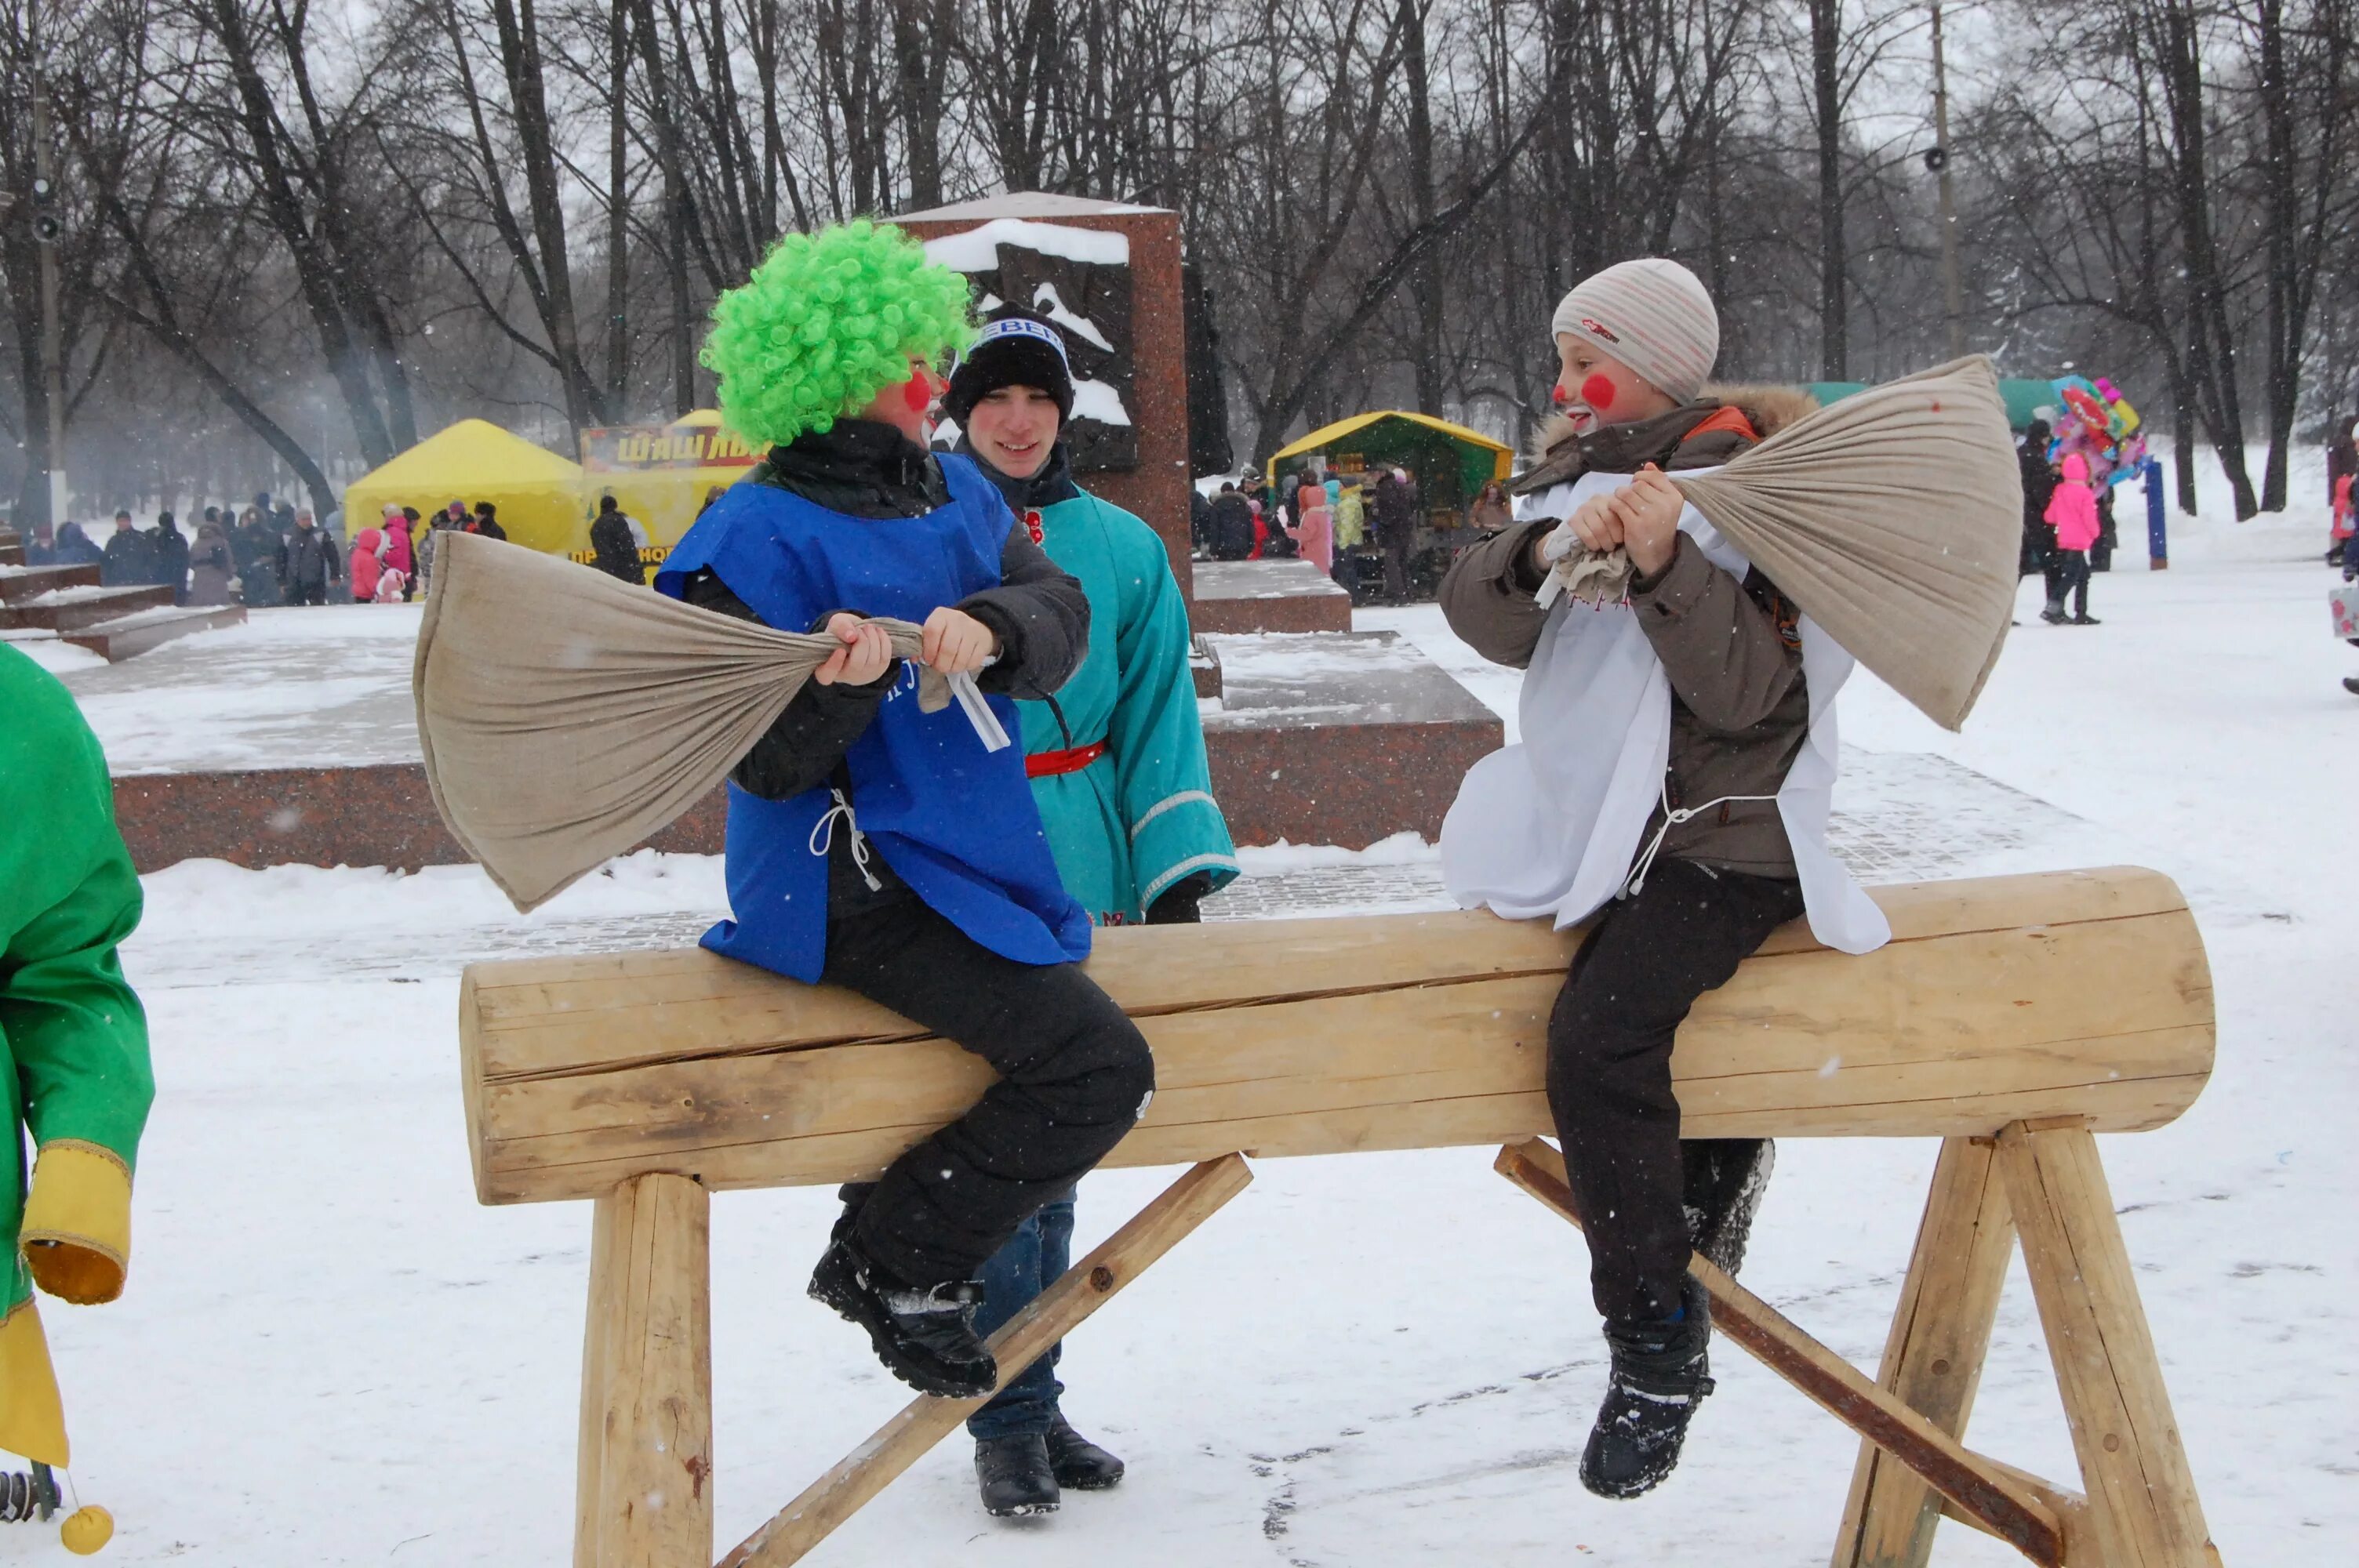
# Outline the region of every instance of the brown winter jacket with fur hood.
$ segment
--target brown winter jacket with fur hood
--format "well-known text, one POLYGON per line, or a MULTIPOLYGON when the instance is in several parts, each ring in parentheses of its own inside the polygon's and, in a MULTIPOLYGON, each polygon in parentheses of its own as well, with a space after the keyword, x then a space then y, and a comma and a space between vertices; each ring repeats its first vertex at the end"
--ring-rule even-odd
MULTIPOLYGON (((1635 579, 1629 599, 1670 680, 1673 700, 1666 791, 1672 806, 1693 806, 1728 796, 1775 796, 1806 736, 1809 718, 1796 610, 1758 570, 1740 581, 1683 539, 1659 576, 1635 579)), ((1667 470, 1716 467, 1817 406, 1808 392, 1786 387, 1721 387, 1657 419, 1604 427, 1582 438, 1560 417, 1544 429, 1542 460, 1511 486, 1516 495, 1535 494, 1589 472, 1633 472, 1649 461, 1667 470)), ((1534 546, 1560 519, 1544 519, 1507 528, 1459 556, 1440 587, 1440 603, 1452 630, 1488 659, 1519 668, 1528 665, 1548 612, 1533 601, 1542 578, 1533 560, 1534 546)), ((1669 830, 1662 853, 1715 867, 1787 880, 1797 873, 1775 800, 1731 801, 1669 830)), ((1650 841, 1664 815, 1659 804, 1640 842, 1650 841)))

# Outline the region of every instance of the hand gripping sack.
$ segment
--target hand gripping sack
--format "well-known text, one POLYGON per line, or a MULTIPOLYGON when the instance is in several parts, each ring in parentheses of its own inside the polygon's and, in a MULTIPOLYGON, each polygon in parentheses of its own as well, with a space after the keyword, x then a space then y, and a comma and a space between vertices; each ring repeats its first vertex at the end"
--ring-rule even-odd
MULTIPOLYGON (((454 838, 521 911, 535 908, 592 870, 644 841, 715 788, 840 643, 833 637, 788 633, 704 611, 549 555, 456 531, 440 534, 412 674, 419 730, 433 800, 454 838)), ((951 680, 921 669, 919 707, 931 713, 957 695, 992 750, 1007 742, 968 676, 951 680)), ((917 660, 922 631, 908 622, 881 619, 900 658, 917 660)))

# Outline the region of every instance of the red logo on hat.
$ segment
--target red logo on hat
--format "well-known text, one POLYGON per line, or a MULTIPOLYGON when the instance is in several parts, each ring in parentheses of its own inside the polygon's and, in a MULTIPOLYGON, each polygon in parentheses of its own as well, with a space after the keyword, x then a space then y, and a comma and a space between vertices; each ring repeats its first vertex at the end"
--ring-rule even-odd
POLYGON ((1044 545, 1045 533, 1041 514, 1037 510, 1028 510, 1024 514, 1023 521, 1032 542, 1037 546, 1044 545))
POLYGON ((1593 334, 1611 342, 1618 343, 1619 338, 1604 326, 1593 319, 1584 318, 1579 322, 1582 327, 1593 334))

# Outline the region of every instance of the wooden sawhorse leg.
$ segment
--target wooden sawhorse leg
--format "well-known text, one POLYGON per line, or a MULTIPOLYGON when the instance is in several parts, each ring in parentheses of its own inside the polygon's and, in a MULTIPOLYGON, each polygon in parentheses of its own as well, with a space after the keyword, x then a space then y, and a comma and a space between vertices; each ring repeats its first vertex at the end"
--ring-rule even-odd
POLYGON ((653 1174, 628 1179, 595 1202, 578 1463, 575 1568, 707 1568, 713 1557, 709 1236, 710 1195, 696 1182, 679 1175, 653 1174))
POLYGON ((1998 1135, 1997 1155, 2086 1489, 2091 1561, 2106 1568, 2219 1568, 2158 1362, 2093 1136, 2075 1119, 2060 1122, 2011 1124, 1998 1135))
MULTIPOLYGON (((1251 1182, 1251 1171, 1243 1157, 1233 1154, 1195 1166, 990 1337, 1003 1387, 1251 1182)), ((721 1561, 720 1568, 781 1568, 797 1562, 984 1403, 989 1395, 962 1400, 922 1395, 721 1561)))
MULTIPOLYGON (((2043 1568, 2222 1568, 2207 1533, 2093 1142, 2082 1121, 2010 1125, 1993 1143, 1951 1139, 1945 1146, 1879 1385, 1864 1376, 1697 1253, 1689 1267, 1711 1297, 1714 1325, 1829 1411, 1939 1498, 1942 1514, 2005 1540, 2043 1568), (2085 1481, 2086 1498, 1966 1448, 1959 1439, 1977 1385, 2006 1259, 2009 1214, 2019 1233, 2085 1481)), ((1838 1565, 1924 1562, 1932 1532, 1926 1504, 1885 1466, 1862 1465, 1835 1560, 1838 1565)), ((1501 1150, 1496 1169, 1567 1219, 1579 1225, 1559 1152, 1536 1139, 1501 1150)))
MULTIPOLYGON (((1951 1138, 1943 1142, 1878 1379, 1880 1386, 1952 1437, 1962 1439, 1981 1375, 2013 1247, 2014 1229, 1991 1139, 1951 1138)), ((1870 1441, 1863 1442, 1832 1562, 1834 1568, 1927 1568, 1944 1502, 1924 1481, 1870 1441)))

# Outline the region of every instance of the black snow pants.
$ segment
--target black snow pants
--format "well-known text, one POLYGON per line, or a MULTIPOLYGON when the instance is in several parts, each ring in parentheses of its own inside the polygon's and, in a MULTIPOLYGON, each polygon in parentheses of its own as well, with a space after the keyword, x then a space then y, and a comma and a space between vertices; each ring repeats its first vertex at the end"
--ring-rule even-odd
POLYGON ((2050 591, 2050 603, 2060 610, 2069 593, 2074 597, 2073 614, 2086 616, 2091 572, 2090 556, 2086 551, 2060 549, 2054 554, 2057 564, 2055 585, 2050 591))
POLYGON ((919 1288, 973 1278, 1027 1217, 1064 1195, 1126 1134, 1143 1112, 1155 1083, 1148 1046, 1123 1010, 1074 964, 1038 966, 1009 960, 981 946, 892 878, 882 896, 845 899, 832 892, 823 980, 870 998, 981 1056, 1002 1075, 973 1108, 905 1153, 874 1184, 844 1190, 857 1209, 853 1230, 859 1250, 905 1284, 919 1288))
POLYGON ((1547 1088, 1592 1259, 1593 1292, 1597 1310, 1611 1325, 1655 1324, 1678 1312, 1691 1247, 1683 1204, 1691 1173, 1699 1179, 1711 1163, 1726 1164, 1743 1141, 1682 1143, 1669 1065, 1675 1033, 1699 996, 1723 984, 1775 929, 1804 910, 1799 883, 1666 859, 1655 862, 1637 894, 1608 905, 1572 965, 1549 1023, 1547 1088))

